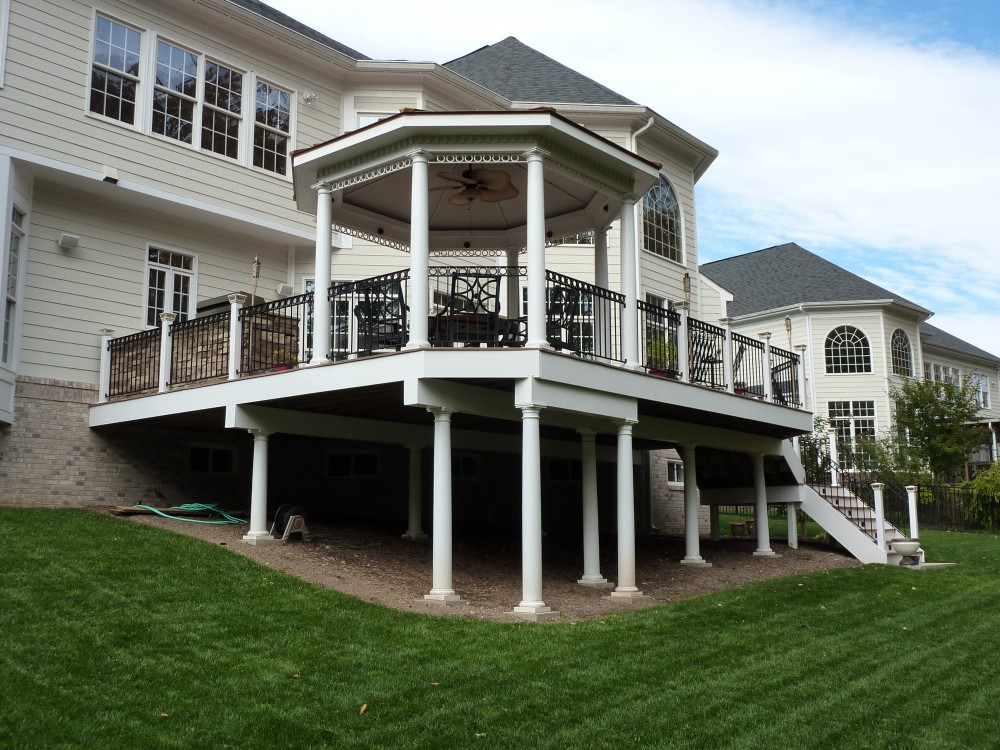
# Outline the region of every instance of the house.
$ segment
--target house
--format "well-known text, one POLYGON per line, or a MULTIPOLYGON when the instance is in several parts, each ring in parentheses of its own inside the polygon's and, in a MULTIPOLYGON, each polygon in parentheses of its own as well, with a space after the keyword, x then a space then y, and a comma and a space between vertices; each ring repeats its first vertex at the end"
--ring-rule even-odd
POLYGON ((1000 358, 927 323, 933 312, 791 243, 701 265, 703 304, 729 320, 732 330, 754 337, 768 331, 772 339, 801 354, 806 385, 805 405, 827 421, 837 434, 841 446, 851 446, 858 439, 892 431, 891 391, 910 377, 956 382, 966 375, 975 382, 984 437, 982 449, 969 459, 972 471, 997 459, 997 432, 1000 427, 1000 358))
POLYGON ((168 4, 136 0, 6 0, 0 44, 0 203, 10 223, 4 237, 0 293, 6 301, 0 384, 0 495, 5 501, 55 505, 214 501, 249 507, 248 544, 273 543, 267 520, 280 505, 299 505, 318 517, 394 522, 411 537, 432 536, 433 573, 426 598, 446 605, 460 598, 452 586, 451 553, 454 529, 490 528, 522 542, 523 596, 513 611, 530 620, 553 616, 542 594, 542 531, 577 534, 583 554, 582 585, 612 586, 616 599, 638 598, 634 538, 650 516, 641 459, 651 450, 676 449, 683 455, 685 565, 708 565, 699 549, 699 503, 716 505, 738 492, 757 507, 757 555, 773 555, 765 513, 768 502, 810 508, 792 438, 811 429, 797 354, 773 341, 743 339, 706 319, 699 290, 694 188, 717 151, 649 108, 628 100, 510 38, 446 64, 374 60, 254 0, 184 0, 168 4), (614 533, 618 559, 612 585, 599 567, 601 531, 614 533), (755 366, 760 399, 738 397, 733 369, 755 366))

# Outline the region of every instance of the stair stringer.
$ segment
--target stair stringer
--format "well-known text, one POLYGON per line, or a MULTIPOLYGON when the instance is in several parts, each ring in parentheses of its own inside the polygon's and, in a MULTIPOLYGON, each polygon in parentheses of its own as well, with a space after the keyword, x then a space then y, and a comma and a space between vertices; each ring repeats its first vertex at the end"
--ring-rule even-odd
MULTIPOLYGON (((805 473, 798 456, 790 443, 784 442, 782 447, 783 455, 789 467, 799 484, 801 508, 805 512, 852 555, 863 563, 875 563, 888 564, 890 560, 890 552, 881 549, 869 534, 861 529, 805 482, 805 473)), ((899 556, 892 553, 898 560, 899 556)))

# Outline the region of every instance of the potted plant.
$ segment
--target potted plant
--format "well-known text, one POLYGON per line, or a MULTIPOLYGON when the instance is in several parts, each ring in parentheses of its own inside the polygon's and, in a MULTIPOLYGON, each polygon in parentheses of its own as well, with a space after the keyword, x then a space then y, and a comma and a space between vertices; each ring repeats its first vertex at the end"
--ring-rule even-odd
POLYGON ((661 377, 676 379, 678 375, 678 362, 676 344, 665 337, 661 336, 651 336, 647 339, 646 348, 646 366, 649 374, 661 377))
POLYGON ((746 395, 747 389, 747 384, 743 381, 734 381, 734 393, 741 396, 746 395))
POLYGON ((273 369, 276 371, 282 371, 289 370, 297 366, 298 362, 297 352, 279 348, 274 350, 272 354, 273 369))

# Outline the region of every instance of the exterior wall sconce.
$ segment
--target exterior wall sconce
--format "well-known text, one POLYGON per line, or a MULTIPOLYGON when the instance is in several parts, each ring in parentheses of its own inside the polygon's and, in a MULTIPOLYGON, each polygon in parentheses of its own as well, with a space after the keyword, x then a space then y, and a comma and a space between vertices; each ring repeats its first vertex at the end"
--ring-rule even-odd
POLYGON ((316 92, 305 90, 301 92, 301 96, 304 103, 308 105, 311 105, 318 100, 319 96, 316 92))
POLYGON ((789 315, 784 320, 784 326, 787 334, 789 349, 791 349, 792 345, 792 321, 789 315))
POLYGON ((58 246, 62 249, 67 251, 75 249, 79 243, 79 238, 78 236, 66 233, 62 233, 57 241, 58 246))

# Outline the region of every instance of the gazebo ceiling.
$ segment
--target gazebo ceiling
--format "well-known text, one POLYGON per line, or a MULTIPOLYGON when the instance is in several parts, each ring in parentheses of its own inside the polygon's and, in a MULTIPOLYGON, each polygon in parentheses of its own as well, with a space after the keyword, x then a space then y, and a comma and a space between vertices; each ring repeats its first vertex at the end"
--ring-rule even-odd
POLYGON ((525 247, 528 193, 526 153, 538 149, 545 154, 544 183, 544 208, 547 236, 557 238, 606 226, 618 215, 625 196, 641 196, 657 179, 659 165, 641 158, 550 110, 525 112, 451 113, 405 112, 320 145, 293 153, 293 171, 297 204, 302 211, 316 212, 316 186, 326 182, 333 188, 333 223, 343 231, 401 249, 409 248, 413 153, 424 152, 428 160, 428 206, 431 250, 442 252, 476 249, 496 250, 525 247), (517 196, 490 201, 499 194, 482 193, 464 173, 469 170, 489 170, 489 176, 502 185, 508 176, 517 196))

